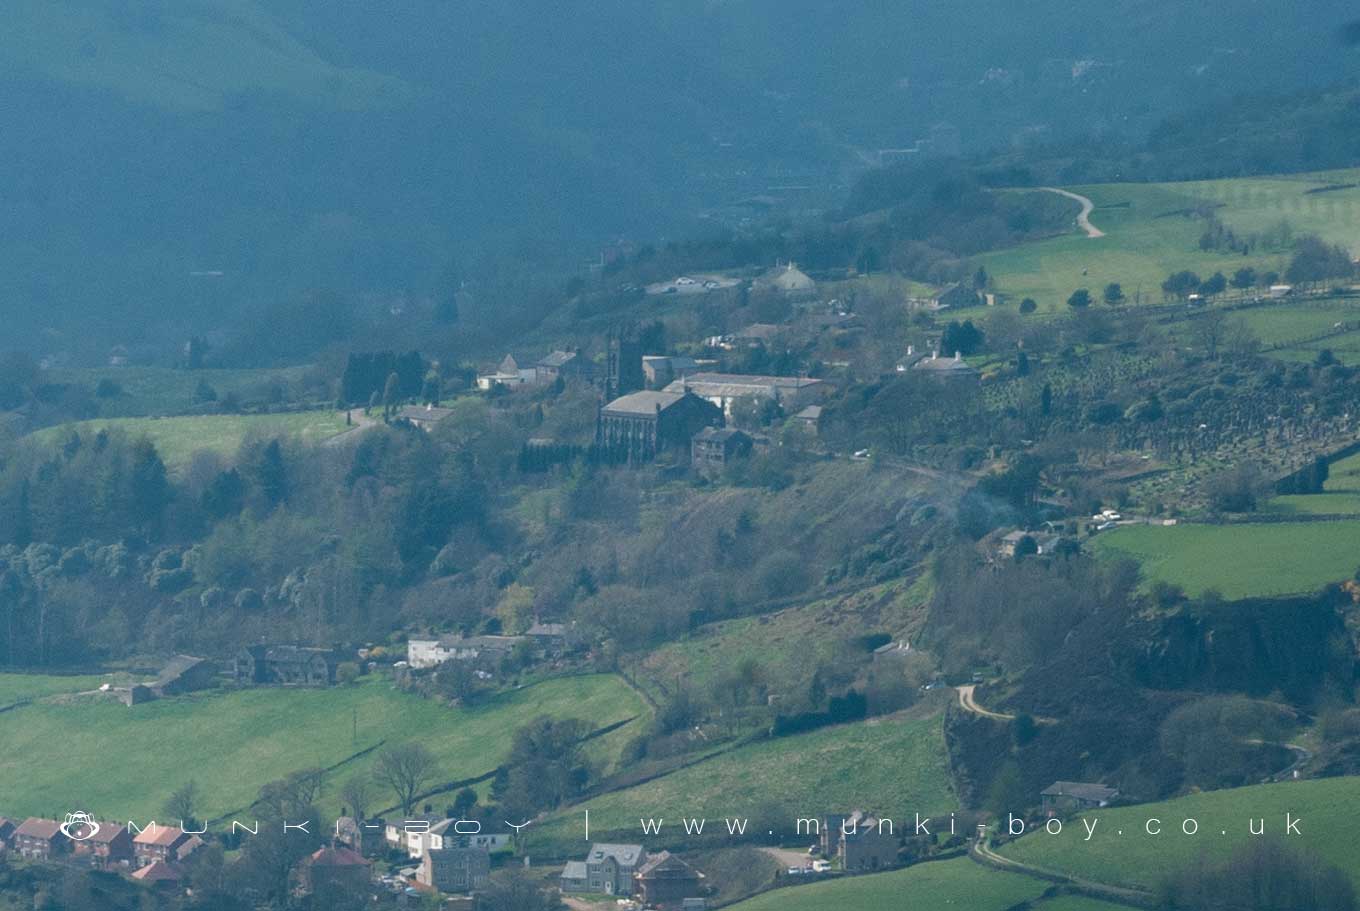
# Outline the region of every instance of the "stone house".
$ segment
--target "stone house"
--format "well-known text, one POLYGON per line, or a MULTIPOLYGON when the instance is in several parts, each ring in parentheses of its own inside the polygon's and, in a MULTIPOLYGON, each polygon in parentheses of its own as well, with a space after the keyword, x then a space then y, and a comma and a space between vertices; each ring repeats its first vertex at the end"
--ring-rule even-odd
POLYGON ((610 844, 598 843, 592 845, 586 859, 586 891, 627 897, 633 895, 634 875, 647 857, 642 845, 610 844))
POLYGON ((312 893, 351 896, 362 893, 372 881, 370 861, 355 851, 343 846, 322 847, 304 861, 302 869, 303 886, 312 893))
POLYGON ((751 437, 742 431, 732 428, 709 427, 702 430, 693 437, 691 445, 691 461, 695 469, 706 474, 720 473, 728 463, 738 458, 749 456, 753 445, 751 437))
POLYGON ((256 645, 243 648, 235 658, 235 680, 241 684, 284 684, 318 686, 334 685, 339 657, 333 650, 286 645, 256 645))
POLYGON ((484 888, 489 880, 490 872, 490 855, 485 847, 460 847, 454 846, 425 852, 417 874, 417 882, 440 892, 471 892, 484 888))

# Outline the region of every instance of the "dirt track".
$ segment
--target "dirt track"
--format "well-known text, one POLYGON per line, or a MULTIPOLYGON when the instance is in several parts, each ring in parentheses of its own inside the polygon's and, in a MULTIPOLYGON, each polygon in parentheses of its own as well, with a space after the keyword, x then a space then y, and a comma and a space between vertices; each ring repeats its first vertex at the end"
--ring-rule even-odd
POLYGON ((1089 217, 1094 207, 1094 203, 1088 198, 1064 189, 1053 187, 1042 187, 1043 190, 1061 195, 1081 203, 1081 210, 1077 217, 1077 223, 1086 234, 1088 238, 1096 238, 1104 236, 1104 232, 1097 228, 1090 222, 1089 217))

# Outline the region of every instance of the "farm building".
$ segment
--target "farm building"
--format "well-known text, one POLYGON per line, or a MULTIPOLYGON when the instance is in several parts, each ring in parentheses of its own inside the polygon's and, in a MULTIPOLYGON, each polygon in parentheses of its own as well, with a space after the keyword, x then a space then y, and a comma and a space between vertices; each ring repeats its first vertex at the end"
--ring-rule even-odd
POLYGON ((568 861, 565 866, 559 878, 559 889, 563 892, 584 892, 588 890, 588 868, 585 861, 568 861))
POLYGON ((407 421, 421 430, 429 431, 440 422, 453 414, 453 409, 428 404, 423 406, 406 406, 399 410, 397 414, 398 419, 407 421))
POLYGON ((1042 809, 1046 815, 1050 816, 1107 806, 1119 796, 1119 791, 1102 784, 1058 781, 1041 791, 1042 809))
POLYGON ((338 656, 332 650, 286 645, 257 645, 244 648, 239 652, 235 661, 235 680, 242 684, 287 684, 321 686, 334 684, 336 669, 339 662, 338 656))
POLYGON ((643 906, 667 911, 682 908, 686 899, 699 897, 703 887, 703 875, 678 856, 663 851, 652 856, 635 873, 636 891, 643 906))
POLYGON ((201 690, 215 685, 217 681, 218 667, 216 663, 204 658, 178 654, 165 665, 156 679, 150 686, 156 696, 171 696, 201 690))

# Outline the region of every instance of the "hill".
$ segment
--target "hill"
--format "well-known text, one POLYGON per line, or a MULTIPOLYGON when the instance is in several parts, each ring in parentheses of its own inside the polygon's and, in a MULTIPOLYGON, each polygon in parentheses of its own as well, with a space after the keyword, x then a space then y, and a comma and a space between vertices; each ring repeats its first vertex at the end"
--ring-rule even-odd
POLYGON ((660 695, 673 690, 678 680, 697 692, 709 693, 721 678, 750 663, 757 668, 763 684, 773 693, 789 693, 805 680, 808 667, 842 658, 867 658, 866 637, 875 634, 897 637, 914 636, 923 619, 922 610, 929 597, 929 580, 924 576, 913 582, 907 579, 859 588, 847 595, 830 597, 772 613, 709 624, 692 634, 649 653, 635 669, 642 683, 660 695))
POLYGON ((1247 258, 1238 252, 1201 249, 1199 242, 1206 229, 1208 212, 1240 236, 1265 235, 1285 222, 1295 236, 1309 232, 1352 248, 1360 244, 1360 171, 1336 171, 1288 176, 1145 184, 1115 183, 1068 187, 1095 203, 1090 220, 1105 236, 1092 238, 1075 229, 1067 236, 1034 242, 978 257, 1000 291, 1016 298, 1032 297, 1043 307, 1058 311, 1075 288, 1086 287, 1098 294, 1108 283, 1119 282, 1130 300, 1141 291, 1144 301, 1161 301, 1161 283, 1172 273, 1186 268, 1206 277, 1219 270, 1229 277, 1242 266, 1282 272, 1289 255, 1284 246, 1263 244, 1247 258))
MULTIPOLYGON (((471 708, 452 709, 396 690, 381 680, 327 689, 257 688, 160 700, 130 708, 109 699, 54 698, 0 714, 0 789, 6 793, 4 811, 7 815, 52 814, 77 805, 101 816, 120 819, 154 816, 175 789, 194 779, 202 796, 202 814, 211 818, 250 806, 262 785, 301 768, 339 766, 322 801, 328 811, 336 809, 335 780, 368 769, 374 756, 349 759, 380 744, 419 741, 437 756, 439 783, 490 773, 507 753, 515 729, 540 716, 586 719, 593 728, 646 715, 646 707, 633 691, 614 676, 587 676, 552 680, 501 695, 471 708)), ((626 727, 591 745, 592 754, 607 770, 631 731, 626 727)))
POLYGON ((1196 794, 1160 803, 1101 810, 1082 817, 1099 820, 1096 833, 1088 842, 1082 824, 1070 819, 1059 836, 1037 832, 1007 844, 1000 852, 1004 856, 1033 866, 1096 881, 1147 889, 1155 887, 1162 874, 1176 869, 1201 854, 1212 860, 1223 860, 1252 837, 1249 833, 1250 822, 1264 819, 1266 837, 1276 837, 1341 868, 1360 884, 1360 872, 1349 849, 1360 828, 1350 808, 1360 790, 1360 779, 1347 777, 1264 785, 1196 794), (1286 813, 1299 820, 1298 835, 1284 835, 1286 813), (1182 824, 1191 818, 1199 824, 1197 835, 1183 835, 1182 824), (1145 828, 1149 819, 1161 820, 1161 835, 1149 835, 1145 828))

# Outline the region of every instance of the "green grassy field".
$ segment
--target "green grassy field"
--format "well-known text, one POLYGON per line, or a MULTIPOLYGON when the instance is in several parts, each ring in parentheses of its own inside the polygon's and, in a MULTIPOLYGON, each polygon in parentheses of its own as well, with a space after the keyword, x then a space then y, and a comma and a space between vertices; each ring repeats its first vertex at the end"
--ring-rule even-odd
POLYGON ((113 677, 90 675, 68 676, 17 674, 5 673, 0 675, 0 706, 9 705, 19 701, 60 694, 76 693, 96 689, 103 683, 112 681, 113 677))
POLYGON ((276 414, 188 416, 159 418, 121 418, 92 420, 43 429, 31 437, 42 446, 62 443, 73 431, 87 438, 103 430, 122 432, 132 438, 148 437, 152 442, 169 468, 180 469, 188 465, 194 453, 207 450, 225 456, 234 455, 242 442, 251 436, 296 436, 313 444, 347 430, 343 413, 327 410, 276 414))
MULTIPOLYGON (((925 863, 888 873, 850 877, 822 883, 774 890, 733 906, 733 911, 873 911, 901 908, 942 909, 953 907, 965 911, 1004 911, 1027 901, 1036 901, 1050 884, 1029 877, 995 871, 981 866, 965 857, 944 861, 925 863)), ((1048 904, 1037 904, 1035 910, 1046 909, 1048 904)), ((1064 911, 1075 911, 1083 906, 1079 905, 1064 911)))
POLYGON ((231 393, 246 401, 268 401, 273 387, 282 387, 288 400, 296 398, 296 388, 312 368, 303 366, 268 369, 207 369, 190 371, 165 367, 127 366, 87 368, 54 368, 49 372, 52 382, 84 386, 94 391, 104 379, 116 384, 121 391, 115 396, 99 399, 100 415, 104 417, 139 417, 182 413, 196 405, 195 392, 200 383, 206 383, 222 398, 231 393))
POLYGON ((1318 494, 1277 496, 1268 501, 1265 506, 1266 511, 1287 514, 1310 515, 1347 515, 1360 514, 1360 493, 1339 492, 1318 494))
MULTIPOLYGON (((5 815, 54 814, 80 808, 111 818, 145 817, 159 812, 169 794, 189 780, 196 780, 203 796, 202 813, 211 817, 249 805, 262 784, 305 766, 330 766, 380 742, 419 741, 439 757, 438 782, 474 777, 494 769, 506 755, 515 729, 540 715, 587 719, 594 728, 647 713, 639 696, 616 677, 600 675, 553 680, 509 693, 469 709, 453 709, 395 690, 385 681, 374 679, 355 686, 324 689, 262 688, 155 701, 131 709, 111 700, 41 703, 0 714, 0 787, 5 815), (357 716, 358 738, 352 738, 352 726, 357 716)), ((591 744, 592 755, 608 768, 637 725, 629 725, 591 744)), ((372 755, 336 771, 337 782, 371 766, 372 755)), ((336 786, 322 799, 324 809, 334 809, 336 786)))
POLYGON ((762 812, 776 807, 785 814, 816 815, 826 807, 871 807, 898 820, 915 812, 926 814, 947 812, 956 806, 949 775, 940 716, 911 719, 885 719, 824 729, 806 734, 760 742, 740 748, 635 787, 607 794, 566 811, 539 830, 541 838, 557 837, 590 809, 592 829, 618 833, 637 832, 640 817, 661 817, 678 826, 681 817, 707 817, 716 828, 724 817, 749 816, 759 822, 762 812))
POLYGON ((1200 250, 1198 243, 1205 222, 1175 214, 1205 204, 1215 205, 1215 216, 1243 235, 1263 231, 1286 219, 1295 235, 1312 232, 1353 249, 1360 246, 1360 188, 1309 194, 1310 189, 1357 180, 1357 172, 1335 172, 1282 178, 1250 178, 1186 183, 1093 185, 1067 188, 1090 198, 1096 207, 1089 219, 1107 236, 1090 239, 1075 228, 1071 234, 984 255, 980 259, 1000 291, 1014 298, 1034 297, 1044 309, 1063 309, 1067 296, 1080 286, 1097 293, 1109 282, 1119 282, 1130 299, 1141 289, 1144 301, 1161 301, 1160 283, 1172 272, 1188 268, 1205 277, 1221 269, 1227 276, 1244 265, 1281 271, 1287 259, 1287 251, 1257 251, 1251 256, 1200 250))
POLYGON ((1324 484, 1324 490, 1328 492, 1343 493, 1360 493, 1360 452, 1336 462, 1330 466, 1327 480, 1324 484))
POLYGON ((1249 839, 1249 819, 1265 819, 1265 834, 1341 867, 1360 886, 1360 864, 1355 861, 1354 846, 1360 835, 1360 819, 1353 810, 1360 797, 1360 778, 1345 777, 1257 786, 1197 794, 1161 803, 1102 810, 1087 815, 1096 820, 1096 832, 1088 842, 1081 822, 1070 820, 1060 835, 1030 834, 1002 848, 1000 853, 1027 864, 1091 880, 1144 888, 1156 887, 1159 876, 1202 855, 1220 861, 1249 839), (1298 835, 1283 838, 1286 811, 1301 821, 1298 835), (1181 826, 1186 818, 1198 821, 1198 835, 1184 835, 1181 826), (1145 823, 1151 819, 1161 819, 1161 835, 1147 835, 1145 823))
POLYGON ((1100 535, 1091 544, 1096 553, 1118 553, 1138 560, 1148 580, 1177 584, 1193 595, 1214 588, 1230 599, 1312 592, 1326 584, 1347 579, 1360 567, 1360 519, 1330 522, 1229 525, 1125 526, 1100 535))

